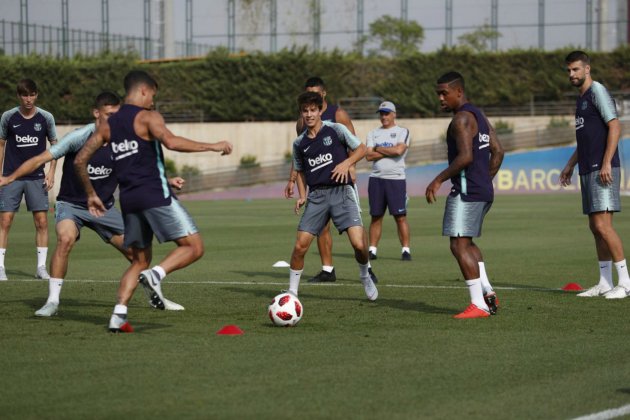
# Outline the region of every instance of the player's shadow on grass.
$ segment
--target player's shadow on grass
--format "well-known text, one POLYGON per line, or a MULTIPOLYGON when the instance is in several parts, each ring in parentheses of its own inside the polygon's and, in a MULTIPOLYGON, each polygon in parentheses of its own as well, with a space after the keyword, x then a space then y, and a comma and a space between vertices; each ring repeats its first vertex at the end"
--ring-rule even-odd
MULTIPOLYGON (((416 300, 409 300, 385 298, 380 298, 373 302, 367 301, 363 294, 363 290, 359 290, 361 294, 354 297, 340 297, 328 296, 301 291, 299 295, 300 298, 347 302, 356 302, 363 305, 369 305, 375 308, 386 306, 398 310, 413 311, 434 314, 454 314, 458 312, 453 309, 438 307, 416 300)), ((270 300, 281 292, 278 290, 266 290, 254 289, 247 287, 242 288, 234 287, 225 287, 221 289, 230 292, 245 294, 251 295, 258 298, 265 298, 270 300)))
POLYGON ((255 278, 259 277, 266 278, 270 278, 268 277, 275 278, 288 279, 288 272, 287 270, 269 271, 246 271, 234 270, 230 271, 230 272, 246 276, 247 277, 255 278))

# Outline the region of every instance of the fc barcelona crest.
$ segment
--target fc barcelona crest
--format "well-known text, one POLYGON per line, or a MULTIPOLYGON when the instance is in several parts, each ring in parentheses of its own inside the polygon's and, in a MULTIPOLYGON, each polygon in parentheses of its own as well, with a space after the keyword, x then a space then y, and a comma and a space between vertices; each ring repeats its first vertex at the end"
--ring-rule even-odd
POLYGON ((42 127, 40 123, 35 123, 34 126, 34 130, 39 132, 40 130, 41 132, 42 127))
POLYGON ((323 140, 323 144, 326 146, 330 146, 332 143, 332 138, 330 136, 326 136, 323 140))
POLYGON ((583 101, 581 105, 581 109, 584 110, 586 110, 588 106, 588 102, 587 101, 583 101))

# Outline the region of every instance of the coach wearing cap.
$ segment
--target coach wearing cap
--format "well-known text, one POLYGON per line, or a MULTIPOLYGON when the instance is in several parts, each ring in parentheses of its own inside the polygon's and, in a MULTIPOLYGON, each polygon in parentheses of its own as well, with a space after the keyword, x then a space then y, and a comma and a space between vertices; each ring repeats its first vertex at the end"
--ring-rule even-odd
POLYGON ((408 129, 396 125, 396 107, 392 102, 386 101, 381 103, 377 111, 380 116, 381 127, 372 130, 367 137, 367 160, 373 162, 373 168, 369 179, 368 190, 371 221, 369 233, 369 255, 371 260, 377 259, 377 249, 382 230, 382 222, 387 207, 396 222, 398 233, 402 248, 401 253, 401 261, 411 261, 410 244, 410 234, 406 215, 407 201, 405 167, 405 158, 410 142, 410 135, 408 129))

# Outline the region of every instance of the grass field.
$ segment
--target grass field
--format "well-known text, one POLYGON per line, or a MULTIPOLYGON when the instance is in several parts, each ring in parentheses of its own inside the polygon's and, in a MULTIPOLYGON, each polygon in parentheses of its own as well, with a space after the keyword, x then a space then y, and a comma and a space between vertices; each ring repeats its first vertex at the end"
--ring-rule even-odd
MULTIPOLYGON (((128 307, 136 333, 112 335, 106 331, 119 277, 126 265, 121 256, 86 229, 72 256, 59 314, 51 319, 37 319, 32 313, 46 301, 47 283, 33 280, 35 261, 31 215, 21 210, 11 232, 7 264, 10 281, 0 283, 0 419, 61 418, 295 418, 376 419, 463 418, 570 418, 630 404, 629 300, 581 299, 559 289, 568 281, 590 286, 598 277, 593 241, 577 195, 549 196, 499 196, 486 220, 483 237, 477 241, 484 253, 488 272, 503 304, 494 318, 477 320, 455 320, 450 317, 468 305, 468 293, 440 230, 444 198, 431 207, 418 197, 410 202, 413 261, 401 263, 393 219, 386 220, 378 260, 372 265, 379 278, 379 301, 367 302, 358 280, 358 272, 346 237, 335 237, 334 254, 338 281, 333 285, 310 285, 304 281, 299 292, 306 312, 296 328, 274 328, 265 314, 268 303, 289 282, 287 269, 272 268, 273 262, 289 259, 298 218, 292 214, 292 202, 282 200, 185 203, 205 236, 206 254, 201 261, 168 277, 163 287, 166 296, 187 308, 182 314, 149 309, 140 289, 128 307), (216 331, 226 324, 236 324, 246 332, 241 336, 217 336, 216 331)), ((615 226, 630 249, 630 217, 625 213, 616 216, 615 226)), ((314 246, 307 257, 304 279, 320 270, 319 258, 314 246)), ((166 244, 155 247, 155 260, 173 247, 166 244)), ((624 208, 630 208, 630 198, 623 197, 624 208)))

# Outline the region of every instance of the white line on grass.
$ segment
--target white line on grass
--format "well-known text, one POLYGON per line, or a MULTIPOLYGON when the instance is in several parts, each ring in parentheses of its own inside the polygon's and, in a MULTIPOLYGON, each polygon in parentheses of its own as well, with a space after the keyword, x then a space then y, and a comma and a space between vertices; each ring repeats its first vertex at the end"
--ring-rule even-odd
MULTIPOLYGON (((246 281, 211 281, 180 281, 166 282, 170 285, 185 284, 231 285, 259 285, 282 286, 287 286, 287 282, 268 282, 246 281)), ((430 289, 467 289, 467 286, 422 285, 413 285, 385 284, 377 283, 378 287, 393 288, 430 289)), ((495 290, 515 290, 538 291, 560 291, 560 288, 523 287, 500 287, 494 287, 495 290)), ((308 286, 323 287, 355 287, 360 286, 359 282, 355 283, 316 283, 318 284, 309 283, 308 286)), ((119 283, 119 280, 102 280, 80 279, 64 279, 64 282, 81 283, 119 283)), ((44 282, 44 280, 38 279, 18 279, 7 283, 16 282, 44 282)))
POLYGON ((576 418, 572 420, 603 420, 617 418, 625 415, 630 414, 630 404, 617 408, 611 409, 576 418))

